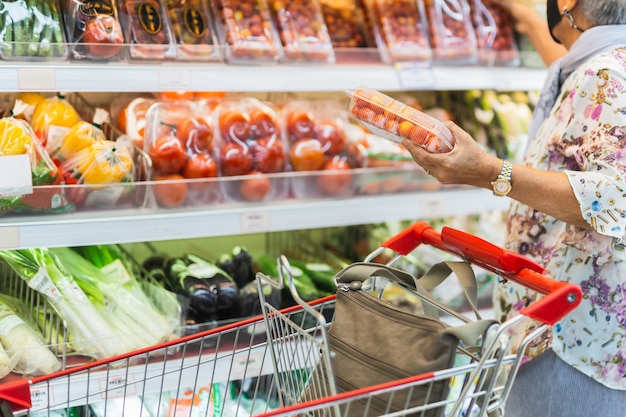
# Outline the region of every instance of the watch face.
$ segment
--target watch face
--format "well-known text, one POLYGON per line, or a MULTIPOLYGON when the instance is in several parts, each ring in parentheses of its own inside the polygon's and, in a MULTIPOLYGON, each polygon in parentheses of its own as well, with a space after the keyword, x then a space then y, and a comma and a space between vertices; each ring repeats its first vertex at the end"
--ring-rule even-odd
POLYGON ((495 181, 494 186, 494 190, 499 194, 506 194, 509 192, 510 188, 510 184, 507 180, 499 179, 495 181))

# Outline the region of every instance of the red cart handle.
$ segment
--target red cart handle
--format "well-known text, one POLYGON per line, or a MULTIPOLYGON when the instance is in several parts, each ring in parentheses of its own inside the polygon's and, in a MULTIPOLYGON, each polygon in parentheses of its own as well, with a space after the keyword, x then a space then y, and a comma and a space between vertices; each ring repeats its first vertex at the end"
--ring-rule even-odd
POLYGON ((579 286, 574 284, 554 280, 542 274, 545 270, 542 266, 519 254, 499 247, 476 236, 448 227, 443 227, 440 233, 428 224, 424 222, 417 222, 381 244, 381 246, 392 250, 402 255, 407 255, 421 244, 429 244, 441 250, 454 254, 467 261, 484 269, 495 273, 504 278, 518 283, 528 288, 546 295, 537 302, 523 309, 521 314, 552 326, 579 305, 582 299, 582 292, 579 286))

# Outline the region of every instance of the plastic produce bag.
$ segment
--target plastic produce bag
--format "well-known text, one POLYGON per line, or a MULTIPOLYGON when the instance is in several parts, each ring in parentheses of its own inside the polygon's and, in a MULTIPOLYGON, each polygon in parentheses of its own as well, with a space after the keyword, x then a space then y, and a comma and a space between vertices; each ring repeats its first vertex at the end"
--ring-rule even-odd
POLYGON ((62 165, 63 169, 74 174, 71 175, 78 178, 78 184, 103 185, 117 183, 130 180, 133 166, 132 151, 130 142, 118 141, 101 140, 95 142, 79 151, 62 165))
POLYGON ((54 142, 58 141, 57 137, 63 137, 69 129, 82 118, 74 107, 74 106, 67 101, 64 95, 56 95, 58 96, 48 97, 41 101, 35 106, 30 123, 36 135, 45 147, 48 141, 54 142))

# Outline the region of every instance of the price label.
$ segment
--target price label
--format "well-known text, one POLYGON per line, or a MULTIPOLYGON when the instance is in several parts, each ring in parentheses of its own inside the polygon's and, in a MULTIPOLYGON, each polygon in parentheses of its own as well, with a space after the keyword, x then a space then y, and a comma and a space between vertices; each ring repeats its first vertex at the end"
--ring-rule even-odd
POLYGON ((32 406, 31 411, 41 410, 43 409, 47 409, 52 400, 51 396, 46 388, 33 388, 31 387, 30 391, 32 406))
POLYGON ((188 70, 175 69, 177 70, 160 69, 159 74, 159 85, 162 90, 181 91, 188 91, 192 89, 192 81, 191 72, 188 70))
POLYGON ((431 197, 420 197, 419 201, 422 212, 427 216, 431 216, 435 214, 439 214, 443 215, 447 212, 444 199, 440 197, 433 196, 431 197))
POLYGON ((18 68, 18 89, 22 91, 56 91, 56 72, 54 68, 35 67, 31 68, 29 67, 18 68))
POLYGON ((3 197, 23 195, 33 193, 32 179, 30 157, 26 154, 10 155, 0 156, 0 196, 3 197))
POLYGON ((10 249, 19 248, 20 244, 20 235, 18 226, 5 226, 0 228, 0 249, 10 249))
POLYGON ((102 390, 101 398, 106 399, 117 397, 131 396, 136 394, 136 388, 133 383, 134 379, 132 374, 114 376, 110 376, 107 378, 101 378, 99 382, 102 390), (125 377, 128 376, 128 379, 125 377))
POLYGON ((246 232, 251 233, 268 231, 270 227, 269 214, 268 212, 250 212, 241 214, 240 219, 240 227, 242 232, 246 232))
POLYGON ((243 379, 247 375, 259 375, 263 367, 263 362, 264 354, 261 352, 253 352, 239 354, 234 356, 232 362, 232 374, 231 379, 243 379))
POLYGON ((435 80, 434 73, 430 64, 415 62, 399 62, 394 65, 398 76, 400 87, 407 90, 424 89, 435 89, 435 80))

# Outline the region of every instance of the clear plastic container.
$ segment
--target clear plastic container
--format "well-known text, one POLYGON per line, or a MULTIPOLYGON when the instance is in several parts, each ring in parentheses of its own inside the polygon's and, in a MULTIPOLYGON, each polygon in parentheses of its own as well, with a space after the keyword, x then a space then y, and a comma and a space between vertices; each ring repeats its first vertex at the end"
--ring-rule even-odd
POLYGON ((355 144, 350 142, 346 133, 347 116, 339 102, 323 100, 293 101, 286 104, 282 111, 283 134, 289 146, 288 160, 292 174, 292 194, 297 198, 308 198, 349 197, 355 194, 357 187, 357 179, 353 170, 363 166, 364 158, 362 150, 355 144))
POLYGON ((478 52, 478 63, 485 65, 519 66, 520 59, 513 26, 513 21, 511 16, 506 9, 492 0, 469 0, 470 7, 473 25, 475 30, 478 52))
POLYGON ((236 100, 225 100, 215 108, 216 139, 220 162, 220 172, 223 179, 221 183, 226 200, 237 202, 251 202, 274 201, 288 198, 289 191, 289 178, 283 174, 289 170, 286 161, 286 146, 280 134, 278 114, 273 105, 251 98, 236 100))
POLYGON ((157 206, 168 208, 217 204, 222 200, 222 194, 217 181, 219 174, 219 157, 215 149, 213 119, 206 109, 190 101, 168 101, 154 103, 149 109, 146 116, 146 127, 144 139, 144 150, 150 158, 152 163, 151 176, 147 179, 152 181, 152 197, 157 206))
POLYGON ((68 54, 59 5, 56 0, 42 0, 34 2, 28 1, 3 1, 0 11, 0 58, 7 60, 23 60, 34 61, 67 59, 68 54))
POLYGON ((429 25, 430 41, 434 54, 435 61, 450 64, 471 64, 477 62, 477 53, 476 38, 471 18, 469 5, 466 0, 424 0, 429 25))
POLYGON ((175 50, 174 50, 171 31, 165 11, 164 6, 160 0, 121 0, 121 17, 128 42, 131 60, 154 60, 159 61, 175 58, 175 50))
POLYGON ((368 34, 368 29, 364 11, 357 0, 319 0, 322 13, 331 41, 333 47, 338 48, 364 48, 374 46, 371 38, 368 34))
POLYGON ((365 0, 368 8, 368 12, 373 23, 374 34, 382 60, 387 63, 407 61, 418 62, 430 62, 432 58, 432 52, 429 42, 428 28, 425 11, 421 2, 417 0, 365 0))
POLYGON ((217 62, 223 60, 223 56, 222 51, 218 43, 214 25, 207 0, 166 0, 166 8, 170 26, 172 30, 176 46, 177 54, 177 59, 183 61, 198 61, 202 62, 211 61, 217 62))
POLYGON ((225 60, 230 63, 244 63, 277 62, 282 58, 282 50, 277 32, 274 26, 269 6, 266 0, 214 0, 213 5, 216 19, 219 23, 218 32, 220 44, 225 45, 225 60))
POLYGON ((454 139, 448 128, 438 120, 420 111, 375 90, 363 88, 347 92, 351 99, 349 106, 350 113, 368 130, 376 135, 400 144, 405 139, 409 139, 418 145, 433 153, 446 153, 454 148, 454 139))
POLYGON ((323 19, 320 6, 316 0, 270 0, 276 25, 283 48, 284 62, 334 63, 335 59, 333 48, 327 28, 323 19))

